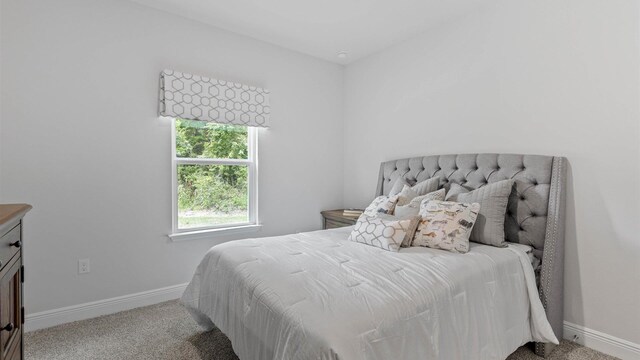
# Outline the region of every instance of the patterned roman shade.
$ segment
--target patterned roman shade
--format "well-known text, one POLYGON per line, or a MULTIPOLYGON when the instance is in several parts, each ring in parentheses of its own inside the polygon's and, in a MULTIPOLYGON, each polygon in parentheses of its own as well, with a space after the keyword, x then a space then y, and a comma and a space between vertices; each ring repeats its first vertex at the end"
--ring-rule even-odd
POLYGON ((185 119, 206 121, 227 124, 261 127, 268 127, 270 114, 269 91, 261 88, 169 70, 165 70, 161 73, 160 84, 160 115, 185 119))

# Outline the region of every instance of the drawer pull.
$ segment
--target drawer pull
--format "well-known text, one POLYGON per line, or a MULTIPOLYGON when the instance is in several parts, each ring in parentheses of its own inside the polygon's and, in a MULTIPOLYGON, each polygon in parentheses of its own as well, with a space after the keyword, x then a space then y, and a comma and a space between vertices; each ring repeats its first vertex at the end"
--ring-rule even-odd
POLYGON ((9 331, 9 332, 13 331, 14 327, 14 324, 12 323, 10 323, 8 324, 1 329, 1 330, 5 331, 9 331))
POLYGON ((21 246, 22 245, 20 240, 18 240, 14 242, 9 244, 11 246, 13 246, 17 248, 20 248, 21 246))

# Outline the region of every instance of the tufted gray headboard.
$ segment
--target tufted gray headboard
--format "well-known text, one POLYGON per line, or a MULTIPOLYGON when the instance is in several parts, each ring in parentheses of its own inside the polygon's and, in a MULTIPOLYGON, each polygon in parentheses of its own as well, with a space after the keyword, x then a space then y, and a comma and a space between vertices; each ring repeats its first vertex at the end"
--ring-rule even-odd
MULTIPOLYGON (((440 186, 448 189, 449 183, 456 183, 472 189, 477 189, 487 184, 507 179, 515 179, 515 188, 510 197, 505 220, 505 236, 507 241, 520 243, 532 246, 536 256, 542 260, 539 281, 539 292, 549 320, 558 339, 562 339, 563 323, 563 296, 564 234, 566 166, 566 158, 549 156, 508 154, 455 154, 451 155, 435 155, 388 161, 381 164, 377 187, 376 196, 388 194, 397 178, 402 177, 413 183, 436 177, 440 178, 440 186)), ((538 355, 547 355, 551 349, 551 344, 536 343, 535 350, 538 355)))

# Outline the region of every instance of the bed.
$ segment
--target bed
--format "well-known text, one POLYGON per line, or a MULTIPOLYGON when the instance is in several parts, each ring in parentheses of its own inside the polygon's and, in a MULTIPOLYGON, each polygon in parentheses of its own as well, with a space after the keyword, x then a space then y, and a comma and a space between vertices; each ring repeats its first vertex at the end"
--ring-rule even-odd
POLYGON ((535 341, 535 352, 545 356, 562 336, 562 302, 565 158, 560 157, 502 154, 465 154, 428 156, 382 162, 375 195, 387 194, 399 176, 413 183, 438 176, 443 187, 456 183, 475 188, 509 178, 516 179, 516 189, 510 198, 505 224, 505 238, 514 244, 504 249, 473 243, 467 255, 426 248, 407 248, 395 253, 348 241, 350 227, 266 238, 234 241, 212 247, 199 265, 182 298, 182 302, 200 325, 207 329, 217 326, 230 338, 235 352, 243 359, 503 359, 524 343, 535 341), (541 263, 539 271, 535 272, 522 245, 529 246, 541 263))

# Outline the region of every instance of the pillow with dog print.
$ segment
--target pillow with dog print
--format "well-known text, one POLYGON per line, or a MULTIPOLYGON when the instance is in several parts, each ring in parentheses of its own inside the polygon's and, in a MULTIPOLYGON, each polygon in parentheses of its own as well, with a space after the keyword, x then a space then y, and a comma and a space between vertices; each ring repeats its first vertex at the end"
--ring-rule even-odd
POLYGON ((476 203, 462 203, 434 200, 422 202, 420 209, 421 220, 419 224, 411 246, 420 246, 446 250, 457 253, 465 253, 469 251, 469 236, 474 225, 480 209, 480 204, 476 203))
POLYGON ((396 195, 394 196, 380 196, 374 199, 369 206, 365 209, 363 213, 368 216, 375 216, 379 214, 393 214, 397 202, 400 196, 396 195))

